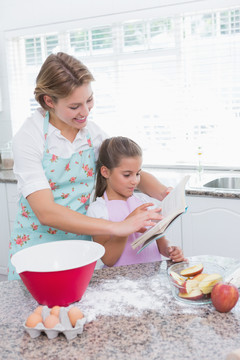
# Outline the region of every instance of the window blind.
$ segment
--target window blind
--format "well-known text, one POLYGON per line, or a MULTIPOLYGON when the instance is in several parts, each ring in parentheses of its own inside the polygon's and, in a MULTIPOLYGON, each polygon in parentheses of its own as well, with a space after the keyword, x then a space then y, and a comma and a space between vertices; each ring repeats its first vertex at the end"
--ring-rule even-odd
POLYGON ((50 53, 60 51, 68 52, 78 58, 89 67, 96 80, 93 84, 95 105, 90 117, 111 135, 123 135, 131 137, 141 145, 144 151, 144 165, 196 165, 200 153, 204 166, 240 168, 238 152, 239 145, 240 85, 240 7, 219 9, 211 9, 196 13, 182 12, 173 16, 161 16, 161 11, 157 12, 155 17, 141 19, 132 12, 132 19, 127 21, 106 21, 104 25, 94 26, 94 20, 84 27, 76 26, 67 30, 8 38, 9 69, 13 130, 14 134, 25 120, 38 106, 34 99, 33 92, 35 85, 35 79, 42 63, 50 53))

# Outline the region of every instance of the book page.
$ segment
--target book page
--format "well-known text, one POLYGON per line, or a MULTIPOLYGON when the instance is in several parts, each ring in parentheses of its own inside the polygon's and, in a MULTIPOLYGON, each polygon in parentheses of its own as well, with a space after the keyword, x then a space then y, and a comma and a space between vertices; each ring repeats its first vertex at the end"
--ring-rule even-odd
POLYGON ((164 218, 156 223, 157 224, 149 229, 142 235, 131 244, 132 248, 134 249, 145 242, 150 238, 153 237, 156 239, 155 235, 162 234, 175 218, 182 213, 185 212, 186 207, 185 196, 185 187, 188 180, 190 176, 185 176, 175 188, 171 191, 169 195, 166 196, 162 203, 162 214, 164 218))
MULTIPOLYGON (((142 246, 141 247, 137 252, 137 254, 141 252, 143 250, 154 241, 155 241, 160 238, 164 236, 165 236, 165 234, 164 232, 169 225, 179 216, 182 216, 183 213, 180 213, 180 214, 173 218, 172 221, 164 226, 163 229, 161 227, 161 233, 156 233, 152 236, 143 242, 143 244, 141 241, 142 246)), ((138 245, 134 245, 134 248, 138 247, 141 244, 136 244, 138 245)), ((184 214, 187 210, 187 207, 185 211, 184 214)))
POLYGON ((190 176, 185 176, 173 190, 166 196, 162 202, 162 214, 164 218, 168 216, 173 213, 176 213, 180 211, 184 211, 186 206, 185 199, 185 191, 182 190, 185 189, 186 184, 189 179, 190 176))
POLYGON ((164 234, 158 235, 160 234, 156 235, 156 234, 152 236, 144 242, 142 246, 137 252, 137 254, 138 254, 154 241, 156 241, 156 239, 158 239, 164 236, 164 234))
POLYGON ((165 231, 168 226, 173 220, 177 216, 174 212, 174 214, 171 214, 159 221, 154 226, 150 228, 146 231, 138 238, 131 244, 132 248, 134 249, 151 237, 155 237, 155 235, 159 235, 158 236, 165 231))

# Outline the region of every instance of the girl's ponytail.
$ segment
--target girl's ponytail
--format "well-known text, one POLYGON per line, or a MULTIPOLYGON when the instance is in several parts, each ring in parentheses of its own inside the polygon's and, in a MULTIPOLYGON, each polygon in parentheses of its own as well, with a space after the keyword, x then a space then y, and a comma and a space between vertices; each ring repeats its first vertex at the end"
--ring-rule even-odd
POLYGON ((97 171, 96 181, 95 194, 94 200, 96 200, 97 197, 101 197, 104 193, 106 189, 107 185, 107 180, 101 174, 101 169, 100 167, 97 171))

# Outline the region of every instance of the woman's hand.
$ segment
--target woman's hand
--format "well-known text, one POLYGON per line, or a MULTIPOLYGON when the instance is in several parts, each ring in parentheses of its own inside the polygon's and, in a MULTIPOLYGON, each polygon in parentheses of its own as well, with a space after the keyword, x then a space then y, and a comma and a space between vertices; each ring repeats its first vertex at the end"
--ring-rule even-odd
POLYGON ((161 208, 151 209, 153 210, 147 210, 148 207, 154 205, 151 203, 147 203, 142 205, 137 208, 130 214, 128 216, 125 220, 118 223, 113 223, 114 229, 113 228, 114 234, 112 235, 121 236, 127 236, 135 232, 144 232, 146 229, 146 227, 153 226, 156 224, 153 220, 157 220, 158 221, 162 219, 163 218, 161 214, 160 215, 161 208))
MULTIPOLYGON (((139 206, 133 211, 130 213, 126 219, 136 215, 137 214, 139 214, 144 211, 149 211, 148 208, 149 207, 155 205, 152 203, 146 203, 144 204, 143 204, 139 206)), ((146 227, 142 227, 142 228, 137 231, 141 233, 142 233, 146 231, 147 230, 146 227)), ((156 208, 157 212, 161 212, 161 208, 156 208)), ((154 221, 152 226, 154 226, 156 224, 154 221)), ((160 221, 163 218, 162 215, 160 221)))
POLYGON ((142 170, 141 173, 140 184, 139 182, 138 188, 139 190, 148 195, 161 201, 168 195, 173 188, 172 187, 168 187, 159 182, 156 177, 151 174, 147 172, 142 170))
MULTIPOLYGON (((144 204, 143 204, 139 206, 133 211, 128 215, 126 219, 142 212, 142 211, 146 211, 148 207, 155 205, 152 203, 146 203, 144 204)), ((158 211, 162 210, 159 207, 158 211)))
POLYGON ((162 199, 164 199, 173 189, 173 187, 166 187, 161 194, 162 195, 162 199))

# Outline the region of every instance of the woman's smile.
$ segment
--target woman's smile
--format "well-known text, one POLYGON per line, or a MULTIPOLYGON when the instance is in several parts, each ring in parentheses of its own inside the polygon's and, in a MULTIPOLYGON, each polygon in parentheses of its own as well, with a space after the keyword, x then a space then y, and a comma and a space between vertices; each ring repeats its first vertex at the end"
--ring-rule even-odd
POLYGON ((76 121, 76 122, 81 124, 84 123, 87 119, 86 115, 85 117, 77 117, 72 120, 76 121))

